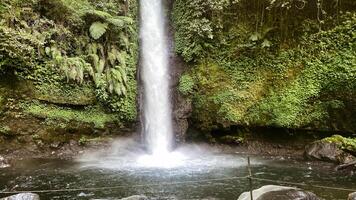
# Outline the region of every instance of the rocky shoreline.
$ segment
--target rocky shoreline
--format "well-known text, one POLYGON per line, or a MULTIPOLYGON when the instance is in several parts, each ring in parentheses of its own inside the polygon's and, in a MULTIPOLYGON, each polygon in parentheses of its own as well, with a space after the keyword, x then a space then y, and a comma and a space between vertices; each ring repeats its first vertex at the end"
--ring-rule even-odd
MULTIPOLYGON (((288 142, 283 143, 260 140, 247 140, 240 144, 231 145, 218 143, 211 144, 211 143, 202 142, 202 144, 216 148, 225 153, 233 153, 242 155, 246 155, 268 157, 303 160, 308 160, 318 162, 327 162, 338 165, 346 164, 355 161, 355 156, 350 153, 345 152, 334 143, 327 142, 320 140, 313 142, 298 143, 288 142)), ((19 143, 15 141, 6 141, 1 144, 0 153, 0 166, 10 162, 25 158, 48 159, 65 159, 69 160, 77 157, 86 152, 110 149, 114 141, 119 141, 123 139, 127 139, 127 137, 120 137, 107 135, 98 137, 87 138, 85 141, 72 139, 64 142, 47 144, 39 143, 35 141, 31 141, 27 143, 19 143)))

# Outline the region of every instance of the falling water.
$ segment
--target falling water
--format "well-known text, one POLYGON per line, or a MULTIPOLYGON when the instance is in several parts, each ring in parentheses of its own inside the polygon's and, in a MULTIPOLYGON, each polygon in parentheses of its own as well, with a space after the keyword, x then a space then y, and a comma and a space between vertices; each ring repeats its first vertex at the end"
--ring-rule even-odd
POLYGON ((168 49, 162 0, 140 0, 141 26, 140 33, 141 37, 142 61, 142 69, 143 91, 144 95, 143 100, 143 127, 146 143, 150 152, 157 157, 168 154, 170 150, 173 132, 172 127, 172 115, 169 88, 169 78, 168 49))

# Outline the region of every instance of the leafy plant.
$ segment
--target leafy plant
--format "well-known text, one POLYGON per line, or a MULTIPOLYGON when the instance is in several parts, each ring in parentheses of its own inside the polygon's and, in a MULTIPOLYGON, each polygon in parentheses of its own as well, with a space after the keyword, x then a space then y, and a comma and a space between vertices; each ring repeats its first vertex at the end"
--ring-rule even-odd
POLYGON ((99 22, 94 22, 90 27, 90 34, 92 38, 96 40, 100 38, 103 34, 104 35, 108 28, 108 24, 99 22))
POLYGON ((190 75, 186 74, 184 75, 180 78, 178 90, 184 95, 187 95, 192 94, 194 87, 194 81, 192 77, 190 75))

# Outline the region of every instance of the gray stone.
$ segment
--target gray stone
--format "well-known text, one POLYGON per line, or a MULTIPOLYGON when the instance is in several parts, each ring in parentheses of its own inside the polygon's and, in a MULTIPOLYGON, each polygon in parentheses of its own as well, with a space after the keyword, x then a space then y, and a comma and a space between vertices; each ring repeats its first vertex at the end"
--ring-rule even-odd
POLYGON ((352 193, 348 195, 348 200, 356 200, 356 192, 352 193))
POLYGON ((291 190, 287 190, 273 191, 265 193, 258 198, 256 199, 259 200, 321 200, 315 194, 307 191, 304 191, 296 189, 289 189, 291 190))
POLYGON ((306 146, 305 152, 305 156, 310 159, 314 159, 324 161, 338 163, 347 163, 352 161, 356 159, 354 156, 340 149, 336 143, 332 143, 323 141, 318 141, 306 146))
MULTIPOLYGON (((170 60, 170 65, 175 66, 171 73, 170 87, 172 91, 173 116, 173 125, 176 143, 184 143, 186 136, 187 131, 189 126, 188 119, 191 115, 192 111, 192 102, 190 98, 184 96, 178 91, 178 87, 180 78, 183 74, 186 69, 189 69, 189 67, 180 56, 173 54, 170 60)), ((173 34, 169 37, 174 38, 173 34)))
POLYGON ((4 157, 0 156, 0 169, 3 168, 10 167, 9 163, 8 162, 4 157))
POLYGON ((127 197, 125 198, 120 199, 122 200, 149 200, 146 196, 142 195, 135 195, 133 196, 127 197))
POLYGON ((40 200, 40 199, 39 195, 32 193, 22 193, 20 194, 19 194, 7 197, 0 199, 1 200, 40 200))
MULTIPOLYGON (((295 189, 297 188, 288 187, 273 185, 267 185, 255 190, 253 190, 253 198, 256 199, 262 195, 267 192, 275 191, 286 190, 295 189)), ((238 200, 251 200, 250 196, 250 192, 244 192, 239 196, 238 200)))
MULTIPOLYGON (((319 198, 314 194, 310 192, 304 191, 297 188, 292 187, 288 187, 273 185, 267 185, 255 190, 253 190, 253 198, 256 200, 322 200, 319 198)), ((244 192, 239 196, 238 200, 251 200, 250 196, 250 192, 244 192)))

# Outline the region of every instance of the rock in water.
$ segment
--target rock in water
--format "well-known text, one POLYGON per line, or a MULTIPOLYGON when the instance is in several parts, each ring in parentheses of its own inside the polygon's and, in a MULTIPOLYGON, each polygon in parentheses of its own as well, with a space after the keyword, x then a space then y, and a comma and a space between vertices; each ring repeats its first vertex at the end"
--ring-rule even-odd
POLYGON ((312 193, 307 191, 303 191, 296 189, 289 189, 291 190, 286 190, 274 191, 268 192, 260 196, 257 200, 321 200, 316 195, 312 193))
POLYGON ((40 200, 40 199, 39 195, 32 193, 22 193, 20 194, 19 194, 7 197, 0 199, 1 200, 40 200))
POLYGON ((339 148, 339 147, 336 143, 332 143, 324 141, 317 141, 307 146, 305 150, 305 156, 310 159, 315 159, 323 161, 338 163, 346 163, 350 162, 355 159, 355 157, 339 148))
MULTIPOLYGON (((273 185, 267 185, 255 190, 253 190, 253 198, 256 200, 322 200, 319 198, 314 194, 313 193, 304 191, 297 188, 292 187, 288 187, 273 185)), ((244 192, 239 196, 238 200, 251 200, 250 196, 250 192, 244 192)))
POLYGON ((120 199, 123 200, 148 200, 148 198, 146 196, 142 195, 133 195, 135 196, 131 196, 126 198, 120 199))
POLYGON ((356 192, 352 193, 348 195, 348 200, 356 200, 356 192))

